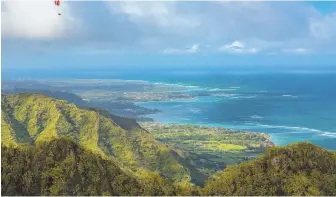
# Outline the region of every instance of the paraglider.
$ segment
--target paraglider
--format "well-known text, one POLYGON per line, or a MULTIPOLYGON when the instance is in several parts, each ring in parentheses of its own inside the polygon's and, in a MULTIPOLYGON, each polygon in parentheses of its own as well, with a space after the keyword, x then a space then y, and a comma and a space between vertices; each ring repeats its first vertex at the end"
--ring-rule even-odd
MULTIPOLYGON (((60 6, 60 0, 56 0, 54 1, 55 5, 56 6, 60 6)), ((59 12, 58 15, 61 15, 59 12)))

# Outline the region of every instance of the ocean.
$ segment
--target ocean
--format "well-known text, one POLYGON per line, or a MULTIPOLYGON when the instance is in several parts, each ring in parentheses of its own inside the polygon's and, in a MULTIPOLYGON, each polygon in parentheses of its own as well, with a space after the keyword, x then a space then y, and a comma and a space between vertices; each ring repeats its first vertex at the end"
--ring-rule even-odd
POLYGON ((231 128, 237 130, 246 130, 258 132, 265 132, 270 134, 272 141, 277 145, 284 145, 295 142, 308 141, 328 149, 336 150, 336 72, 326 73, 311 72, 307 73, 296 72, 280 73, 272 73, 232 72, 228 73, 211 70, 211 72, 163 72, 159 73, 141 72, 81 72, 77 70, 66 72, 62 71, 56 72, 22 72, 2 71, 2 77, 6 79, 21 78, 30 79, 42 78, 66 78, 71 79, 80 78, 142 80, 156 83, 188 87, 187 92, 197 94, 206 93, 210 96, 202 96, 190 99, 159 102, 145 102, 136 104, 144 107, 161 109, 161 112, 148 116, 157 121, 168 123, 196 124, 231 128))
POLYGON ((247 130, 259 132, 265 132, 270 134, 272 141, 277 145, 284 145, 300 141, 308 141, 328 149, 336 150, 336 74, 312 74, 292 73, 272 74, 268 73, 266 74, 205 74, 191 75, 187 74, 171 75, 157 75, 154 77, 147 76, 145 80, 155 83, 160 83, 174 85, 182 85, 188 87, 188 93, 211 93, 210 96, 199 97, 191 99, 160 102, 150 102, 138 103, 138 105, 149 108, 157 108, 162 112, 148 116, 157 121, 168 123, 201 124, 200 125, 224 127, 239 130, 247 130))

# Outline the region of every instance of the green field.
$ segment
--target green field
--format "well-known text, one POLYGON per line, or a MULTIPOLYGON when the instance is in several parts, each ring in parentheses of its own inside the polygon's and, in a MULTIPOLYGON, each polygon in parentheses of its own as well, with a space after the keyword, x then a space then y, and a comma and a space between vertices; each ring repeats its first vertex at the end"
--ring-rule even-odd
POLYGON ((247 160, 265 152, 265 151, 270 145, 266 142, 269 141, 269 136, 264 133, 259 133, 243 131, 231 131, 233 130, 223 128, 207 127, 195 125, 169 124, 164 124, 152 122, 141 122, 141 126, 153 134, 156 138, 158 140, 167 144, 172 148, 176 150, 181 150, 192 162, 199 169, 208 175, 213 173, 226 167, 227 165, 239 163, 247 160))
POLYGON ((203 144, 204 142, 203 148, 207 149, 211 151, 219 151, 217 152, 226 151, 239 151, 247 149, 247 148, 248 147, 239 145, 231 144, 227 144, 216 141, 204 141, 203 144))

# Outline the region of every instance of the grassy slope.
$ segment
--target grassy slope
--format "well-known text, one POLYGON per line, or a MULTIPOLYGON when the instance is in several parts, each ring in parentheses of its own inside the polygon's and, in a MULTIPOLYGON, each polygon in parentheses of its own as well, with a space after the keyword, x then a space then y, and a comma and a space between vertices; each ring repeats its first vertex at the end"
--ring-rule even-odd
POLYGON ((56 99, 40 94, 23 93, 14 95, 2 96, 2 145, 14 145, 20 143, 33 143, 37 144, 46 142, 63 136, 73 140, 80 145, 95 153, 114 159, 122 168, 135 172, 141 168, 159 172, 164 176, 176 180, 189 179, 191 173, 198 178, 203 176, 197 170, 190 166, 190 170, 186 168, 188 162, 181 157, 166 145, 155 140, 155 138, 146 131, 135 125, 131 120, 118 117, 111 116, 106 113, 99 110, 92 110, 80 108, 65 101, 56 99), (127 125, 133 125, 130 130, 123 129, 127 125), (122 128, 117 124, 122 122, 122 128))

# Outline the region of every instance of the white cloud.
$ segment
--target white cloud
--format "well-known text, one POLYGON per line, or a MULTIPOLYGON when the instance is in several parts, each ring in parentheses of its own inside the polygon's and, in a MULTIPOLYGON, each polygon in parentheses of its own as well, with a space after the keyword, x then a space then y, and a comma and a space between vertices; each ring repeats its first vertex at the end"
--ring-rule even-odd
POLYGON ((329 15, 323 16, 318 18, 314 18, 310 20, 309 28, 311 35, 317 39, 324 40, 330 40, 335 38, 336 34, 336 12, 329 15))
POLYGON ((307 54, 313 52, 311 49, 303 48, 290 48, 288 49, 283 49, 282 51, 286 53, 299 54, 307 54))
POLYGON ((19 38, 40 39, 49 39, 56 38, 62 36, 69 30, 69 26, 73 25, 74 19, 70 16, 70 12, 69 8, 65 2, 62 2, 62 6, 56 7, 52 1, 18 1, 12 0, 2 2, 3 9, 1 14, 2 18, 2 33, 4 37, 15 37, 19 38), (58 13, 59 12, 63 13, 63 15, 59 16, 58 13))
POLYGON ((195 53, 199 51, 199 45, 196 44, 194 45, 190 48, 186 50, 188 53, 195 53))
POLYGON ((168 48, 163 51, 164 53, 169 54, 181 54, 192 53, 196 53, 200 51, 200 48, 198 44, 194 44, 192 47, 184 49, 172 48, 168 48))
POLYGON ((228 53, 243 54, 254 54, 259 52, 260 50, 256 48, 246 48, 244 43, 243 43, 240 41, 235 41, 230 44, 224 45, 219 48, 219 51, 228 52, 228 53))
POLYGON ((142 2, 130 1, 122 1, 120 2, 108 2, 109 7, 113 13, 123 13, 127 15, 130 19, 132 21, 139 24, 152 24, 158 27, 163 28, 193 28, 200 24, 196 20, 192 20, 182 13, 177 11, 176 2, 167 2, 161 1, 157 2, 151 1, 142 2))

